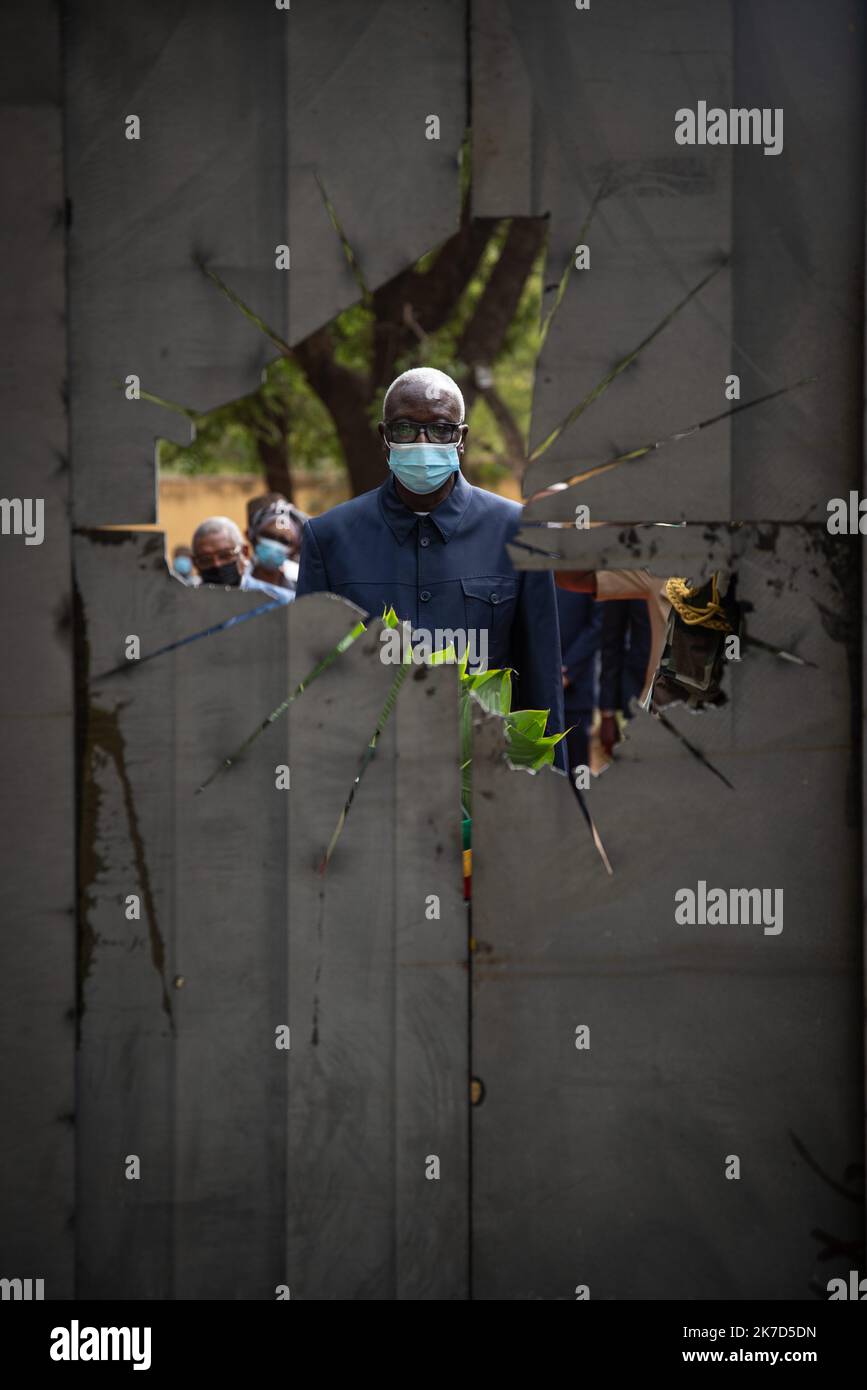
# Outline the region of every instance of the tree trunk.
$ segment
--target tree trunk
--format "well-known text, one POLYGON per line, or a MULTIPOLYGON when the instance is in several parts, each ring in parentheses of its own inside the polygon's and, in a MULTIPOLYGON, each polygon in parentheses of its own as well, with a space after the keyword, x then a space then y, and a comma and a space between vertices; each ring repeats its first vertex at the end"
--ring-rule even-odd
POLYGON ((352 485, 353 496, 357 496, 378 487, 384 482, 388 472, 388 466, 380 437, 369 432, 359 437, 347 438, 340 436, 352 485))
POLYGON ((268 491, 282 494, 288 500, 293 501, 293 486, 288 446, 289 414, 288 401, 274 400, 265 405, 261 403, 268 420, 268 429, 254 431, 258 455, 265 475, 268 491))
POLYGON ((333 342, 327 327, 318 330, 295 347, 294 354, 308 381, 331 415, 345 457, 354 495, 370 490, 382 483, 384 461, 380 439, 368 413, 372 390, 369 377, 335 362, 333 342))
POLYGON ((499 428, 506 446, 506 460, 517 480, 522 482, 526 466, 526 449, 520 429, 510 409, 495 388, 493 386, 486 388, 478 388, 478 393, 486 402, 499 428))
POLYGON ((465 327, 457 348, 458 357, 472 367, 480 363, 490 367, 502 349, 505 338, 516 312, 528 278, 544 243, 547 225, 544 218, 514 217, 500 255, 493 268, 472 316, 465 327))

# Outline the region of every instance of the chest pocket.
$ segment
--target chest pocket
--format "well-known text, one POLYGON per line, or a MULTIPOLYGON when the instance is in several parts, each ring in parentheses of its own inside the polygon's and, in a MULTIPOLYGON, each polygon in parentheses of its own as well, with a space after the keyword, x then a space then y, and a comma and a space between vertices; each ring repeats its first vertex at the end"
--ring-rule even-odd
POLYGON ((467 629, 486 629, 499 640, 507 637, 514 617, 517 599, 517 580, 513 577, 492 576, 461 579, 467 629))

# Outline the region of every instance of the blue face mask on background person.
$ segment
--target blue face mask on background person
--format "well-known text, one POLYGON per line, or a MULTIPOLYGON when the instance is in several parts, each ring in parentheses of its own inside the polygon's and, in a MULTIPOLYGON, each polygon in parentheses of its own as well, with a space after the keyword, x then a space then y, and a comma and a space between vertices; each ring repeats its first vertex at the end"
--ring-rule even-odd
POLYGON ((177 573, 183 576, 188 576, 192 571, 192 562, 189 556, 181 555, 176 558, 174 562, 174 568, 177 573))
POLYGON ((394 475, 409 491, 419 494, 426 494, 434 492, 441 488, 451 475, 459 470, 460 462, 456 444, 439 445, 428 443, 390 444, 389 449, 388 465, 394 475))
POLYGON ((284 543, 263 537, 255 543, 255 557, 263 567, 273 570, 279 570, 289 557, 289 548, 284 543))

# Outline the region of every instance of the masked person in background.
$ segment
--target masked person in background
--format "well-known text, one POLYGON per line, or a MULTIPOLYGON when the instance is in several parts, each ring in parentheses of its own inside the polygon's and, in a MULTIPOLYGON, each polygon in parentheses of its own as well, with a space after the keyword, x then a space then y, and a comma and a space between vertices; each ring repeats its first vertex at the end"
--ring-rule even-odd
POLYGON ((171 572, 180 582, 190 587, 196 587, 200 582, 199 578, 194 571, 192 552, 189 546, 180 544, 174 548, 171 564, 171 572))
MULTIPOLYGON (((521 524, 521 505, 468 484, 460 469, 467 431, 462 394, 453 379, 433 368, 417 368, 401 374, 386 391, 379 430, 389 473, 382 485, 305 523, 297 595, 328 591, 345 597, 368 614, 379 616, 391 605, 399 618, 417 629, 464 631, 470 651, 487 650, 486 668, 509 667, 515 672, 512 708, 549 710, 547 733, 563 731, 563 692, 557 607, 552 573, 541 571, 516 571, 506 549, 521 524)), ((565 744, 557 748, 558 764, 565 770, 565 744)))
POLYGON ((295 592, 298 575, 302 528, 308 517, 280 494, 272 493, 251 500, 248 506, 248 537, 252 550, 253 567, 252 571, 254 578, 295 592))
POLYGON ((253 575, 250 559, 250 549, 237 525, 230 518, 217 516, 206 519, 197 529, 192 540, 192 557, 202 583, 259 591, 283 603, 289 603, 295 595, 291 590, 256 579, 253 575))

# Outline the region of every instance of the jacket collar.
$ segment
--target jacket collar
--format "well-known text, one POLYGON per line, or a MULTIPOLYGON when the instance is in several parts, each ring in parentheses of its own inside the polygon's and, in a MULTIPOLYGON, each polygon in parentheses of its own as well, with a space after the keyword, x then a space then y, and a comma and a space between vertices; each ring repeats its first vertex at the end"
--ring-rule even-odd
MULTIPOLYGON (((445 543, 454 535, 461 523, 472 496, 472 488, 459 470, 455 483, 448 497, 429 513, 429 520, 434 523, 445 543)), ((394 483, 394 476, 390 474, 379 490, 379 505, 382 514, 399 544, 403 544, 419 519, 416 513, 407 508, 398 495, 394 483)))

